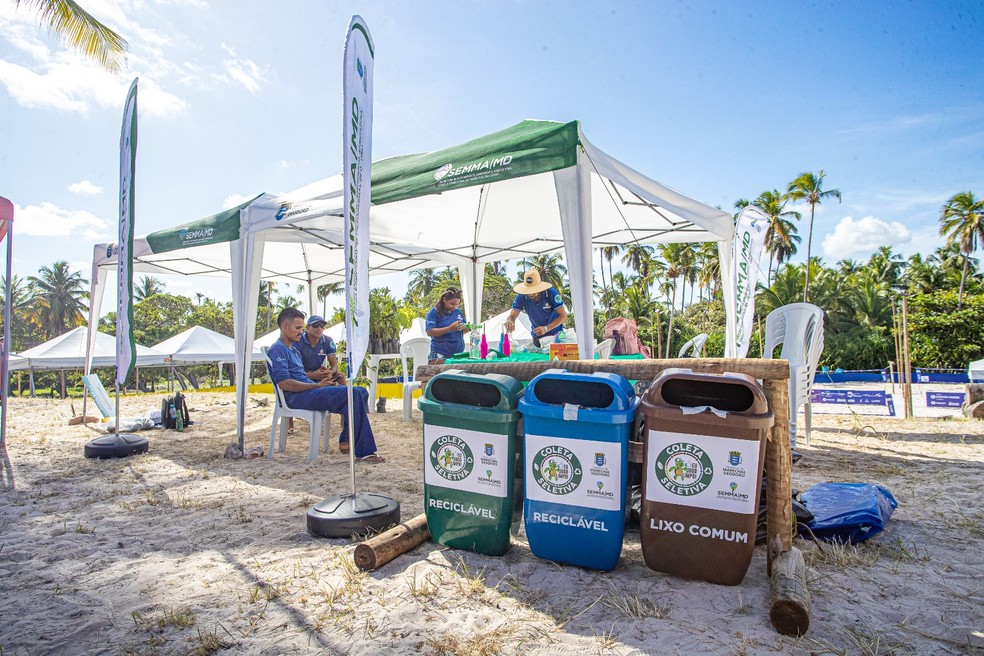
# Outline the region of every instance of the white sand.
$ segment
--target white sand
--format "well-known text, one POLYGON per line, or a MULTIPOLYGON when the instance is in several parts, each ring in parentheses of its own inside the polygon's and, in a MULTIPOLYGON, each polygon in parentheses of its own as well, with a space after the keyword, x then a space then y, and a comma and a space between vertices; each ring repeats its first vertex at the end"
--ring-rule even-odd
MULTIPOLYGON (((235 435, 232 395, 202 393, 189 397, 195 424, 183 433, 150 430, 151 452, 124 460, 95 461, 83 458, 83 444, 94 436, 92 429, 65 425, 71 414, 67 401, 11 399, 5 482, 13 475, 14 489, 0 490, 0 652, 4 656, 44 654, 584 654, 932 654, 984 653, 983 512, 979 496, 984 472, 984 421, 916 419, 908 422, 877 417, 816 416, 812 444, 794 469, 794 486, 802 490, 819 481, 863 481, 883 484, 901 503, 886 532, 856 548, 837 549, 796 540, 808 558, 813 607, 811 630, 800 640, 777 635, 769 621, 764 548, 757 548, 749 573, 741 586, 724 587, 657 574, 644 566, 637 532, 629 532, 619 568, 606 574, 540 561, 532 556, 517 522, 510 553, 498 559, 450 549, 428 542, 371 574, 354 568, 350 541, 314 539, 305 532, 305 510, 323 497, 347 490, 348 460, 335 451, 309 466, 305 424, 273 460, 227 461, 221 455, 235 435)), ((405 425, 396 411, 372 417, 385 465, 357 464, 358 489, 386 494, 401 501, 404 520, 423 512, 419 417, 405 425)), ((268 445, 271 409, 250 402, 247 446, 268 445)), ((124 414, 142 414, 160 395, 124 399, 124 414)), ((269 394, 250 397, 268 403, 269 394)))

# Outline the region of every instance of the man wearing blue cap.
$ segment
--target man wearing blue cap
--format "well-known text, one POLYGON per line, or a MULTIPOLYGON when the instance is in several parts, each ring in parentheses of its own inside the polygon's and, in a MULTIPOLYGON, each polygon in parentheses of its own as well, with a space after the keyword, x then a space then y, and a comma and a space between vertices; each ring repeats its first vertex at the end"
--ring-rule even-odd
POLYGON ((305 373, 311 380, 318 381, 328 378, 341 384, 345 383, 345 377, 338 371, 337 349, 332 337, 323 334, 327 323, 320 315, 311 315, 306 321, 306 332, 298 344, 305 373))

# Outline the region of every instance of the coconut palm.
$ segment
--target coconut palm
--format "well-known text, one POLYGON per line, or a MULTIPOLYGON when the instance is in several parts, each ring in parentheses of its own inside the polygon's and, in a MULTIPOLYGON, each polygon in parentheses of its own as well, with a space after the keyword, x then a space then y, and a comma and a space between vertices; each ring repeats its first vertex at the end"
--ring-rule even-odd
POLYGON ((773 261, 778 257, 778 264, 780 264, 796 252, 796 246, 802 239, 796 234, 797 230, 793 220, 799 221, 801 217, 800 212, 785 210, 789 198, 774 189, 761 193, 754 203, 768 218, 769 224, 765 237, 765 245, 769 253, 769 264, 767 282, 771 283, 773 261))
POLYGON ((962 309, 962 301, 967 274, 970 254, 977 249, 978 242, 984 242, 984 199, 977 199, 971 191, 956 193, 942 207, 940 215, 940 235, 947 237, 947 245, 957 245, 963 255, 963 267, 958 296, 958 310, 962 309))
MULTIPOLYGON (((817 175, 811 172, 803 172, 788 185, 787 196, 792 200, 805 200, 810 206, 810 220, 807 241, 807 263, 812 259, 812 235, 816 205, 831 197, 841 201, 841 192, 837 189, 823 190, 823 185, 825 173, 822 168, 817 175)), ((810 267, 807 267, 804 288, 804 302, 808 302, 809 298, 810 274, 810 267)))
POLYGON ((417 269, 410 272, 410 280, 408 286, 408 290, 415 298, 425 298, 438 285, 439 277, 436 269, 428 268, 426 269, 417 269))
POLYGON ((28 281, 29 289, 34 299, 43 334, 48 338, 59 335, 69 329, 81 325, 88 308, 85 302, 89 297, 89 292, 84 288, 88 283, 79 272, 70 271, 67 261, 55 261, 51 267, 41 267, 38 276, 29 276, 28 281))
MULTIPOLYGON (((140 302, 156 294, 163 293, 165 288, 161 280, 152 276, 143 275, 134 287, 134 302, 140 302)), ((199 299, 199 306, 201 301, 199 299)))
MULTIPOLYGON (((40 327, 38 320, 40 316, 34 312, 33 299, 27 284, 23 278, 17 275, 12 275, 10 293, 11 301, 11 337, 12 343, 11 350, 18 350, 24 348, 30 340, 30 336, 40 327)), ((0 324, 4 315, 7 283, 6 277, 0 277, 0 324)))
POLYGON ((619 255, 624 249, 624 247, 619 245, 613 245, 607 246, 601 248, 602 255, 608 264, 608 277, 609 281, 614 281, 612 267, 612 260, 619 255))
POLYGON ((125 62, 129 46, 125 39, 92 16, 73 0, 14 0, 15 7, 25 5, 36 13, 40 22, 46 23, 50 31, 65 43, 111 72, 118 72, 125 62))
POLYGON ((521 274, 529 269, 535 269, 539 271, 542 280, 551 284, 560 291, 567 287, 566 282, 568 271, 567 267, 564 265, 562 255, 556 254, 543 254, 525 258, 520 261, 521 274))

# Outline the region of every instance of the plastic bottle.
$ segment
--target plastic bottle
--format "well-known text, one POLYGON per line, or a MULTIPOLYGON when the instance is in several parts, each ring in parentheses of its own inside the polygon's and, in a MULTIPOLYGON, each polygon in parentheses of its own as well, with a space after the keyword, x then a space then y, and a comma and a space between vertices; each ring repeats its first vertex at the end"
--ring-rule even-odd
POLYGON ((178 432, 182 432, 184 427, 183 420, 183 414, 182 409, 176 408, 172 402, 172 409, 174 409, 176 413, 175 416, 175 427, 178 432))
POLYGON ((505 333, 503 332, 504 333, 500 333, 500 336, 498 344, 498 348, 497 350, 499 354, 503 353, 503 341, 505 333))
POLYGON ((480 358, 484 360, 488 354, 489 349, 485 333, 482 333, 481 337, 480 346, 480 358))
POLYGON ((175 421, 175 428, 176 426, 176 419, 177 415, 175 405, 172 400, 169 404, 169 414, 171 419, 175 421))
POLYGON ((481 356, 480 351, 480 338, 477 329, 472 329, 470 336, 470 348, 469 355, 470 359, 480 359, 481 356))
POLYGON ((503 333, 502 338, 502 343, 500 351, 503 357, 508 357, 511 351, 508 333, 503 333))

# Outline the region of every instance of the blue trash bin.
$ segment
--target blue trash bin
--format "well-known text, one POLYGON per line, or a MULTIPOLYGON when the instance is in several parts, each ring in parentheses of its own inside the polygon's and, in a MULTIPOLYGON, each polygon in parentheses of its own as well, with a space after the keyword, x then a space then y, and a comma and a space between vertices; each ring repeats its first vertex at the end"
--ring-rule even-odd
POLYGON ((518 405, 524 421, 524 527, 532 553, 539 558, 604 571, 614 569, 618 563, 624 534, 629 438, 634 423, 638 401, 629 382, 622 376, 608 373, 580 374, 552 368, 531 381, 518 405))

